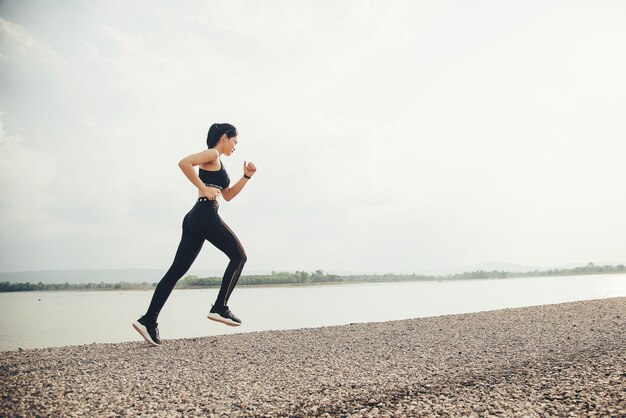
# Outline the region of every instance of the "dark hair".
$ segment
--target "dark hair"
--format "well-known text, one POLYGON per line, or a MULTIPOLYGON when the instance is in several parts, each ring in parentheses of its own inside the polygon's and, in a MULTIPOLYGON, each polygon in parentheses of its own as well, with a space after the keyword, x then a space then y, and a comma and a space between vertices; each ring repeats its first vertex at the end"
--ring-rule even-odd
POLYGON ((210 128, 207 135, 207 145, 209 149, 215 146, 220 138, 225 134, 226 134, 229 139, 238 135, 236 128, 232 125, 227 123, 213 123, 210 128))

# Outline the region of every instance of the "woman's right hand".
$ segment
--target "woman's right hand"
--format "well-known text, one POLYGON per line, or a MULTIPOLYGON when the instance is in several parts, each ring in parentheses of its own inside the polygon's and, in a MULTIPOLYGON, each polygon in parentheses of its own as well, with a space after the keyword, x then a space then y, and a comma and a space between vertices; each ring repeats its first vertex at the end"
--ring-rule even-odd
POLYGON ((205 186, 202 192, 209 200, 217 200, 217 199, 221 194, 221 190, 217 188, 209 186, 205 186))

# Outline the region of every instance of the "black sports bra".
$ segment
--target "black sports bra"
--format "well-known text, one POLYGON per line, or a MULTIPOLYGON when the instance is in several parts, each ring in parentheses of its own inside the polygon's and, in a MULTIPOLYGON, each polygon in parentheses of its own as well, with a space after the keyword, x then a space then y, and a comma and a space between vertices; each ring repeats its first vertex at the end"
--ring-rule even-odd
POLYGON ((220 163, 221 167, 220 170, 216 171, 205 170, 199 167, 199 177, 205 185, 218 188, 218 189, 222 190, 229 186, 230 180, 228 175, 220 159, 220 163))

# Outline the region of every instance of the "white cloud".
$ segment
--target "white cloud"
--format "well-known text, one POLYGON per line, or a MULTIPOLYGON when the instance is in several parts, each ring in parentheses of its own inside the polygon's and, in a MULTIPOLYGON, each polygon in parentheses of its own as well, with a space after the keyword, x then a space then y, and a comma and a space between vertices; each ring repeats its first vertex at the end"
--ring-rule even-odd
MULTIPOLYGON (((3 115, 0 111, 0 185, 2 192, 0 199, 3 206, 27 207, 34 210, 42 207, 50 198, 47 188, 56 174, 55 159, 34 149, 18 136, 8 135, 4 132, 3 115)), ((23 213, 14 213, 14 216, 23 216, 23 213)), ((5 218, 5 222, 10 221, 5 218)))
POLYGON ((27 249, 35 242, 45 242, 50 246, 50 240, 62 232, 60 227, 51 218, 47 212, 47 206, 53 198, 49 191, 50 182, 56 176, 56 162, 54 158, 33 148, 21 138, 15 135, 9 135, 4 131, 3 116, 0 112, 0 214, 0 228, 2 232, 0 242, 0 264, 5 268, 23 263, 32 256, 27 249))
POLYGON ((0 48, 5 52, 8 59, 14 58, 23 62, 21 63, 30 65, 34 64, 33 58, 39 62, 58 63, 63 59, 52 49, 41 43, 23 27, 0 17, 0 48))
MULTIPOLYGON (((20 203, 29 192, 43 193, 36 214, 23 210, 24 231, 40 231, 43 223, 56 237, 35 243, 34 256, 25 254, 30 242, 17 245, 10 269, 61 267, 156 267, 170 257, 179 235, 180 222, 196 192, 175 164, 182 156, 202 150, 208 126, 215 121, 233 122, 241 131, 236 155, 224 161, 234 180, 240 175, 242 160, 255 160, 260 173, 236 200, 222 206, 224 216, 247 246, 251 269, 315 269, 411 271, 498 259, 535 265, 616 258, 626 251, 618 235, 625 232, 621 214, 626 210, 626 196, 617 192, 624 177, 624 104, 626 97, 626 58, 609 52, 626 38, 620 18, 625 14, 604 4, 585 8, 567 3, 544 5, 501 3, 487 7, 450 2, 425 5, 408 2, 254 2, 191 2, 184 10, 166 3, 125 5, 116 2, 72 8, 71 20, 63 7, 38 6, 50 20, 28 20, 34 11, 24 11, 20 25, 1 19, 3 64, 11 82, 0 102, 16 144, 2 164, 13 185, 21 179, 19 165, 35 160, 54 175, 24 178, 31 186, 11 192, 20 203), (607 205, 601 206, 588 195, 602 196, 607 205), (64 20, 64 27, 49 23, 64 20)), ((221 254, 206 249, 196 268, 213 268, 221 254)))

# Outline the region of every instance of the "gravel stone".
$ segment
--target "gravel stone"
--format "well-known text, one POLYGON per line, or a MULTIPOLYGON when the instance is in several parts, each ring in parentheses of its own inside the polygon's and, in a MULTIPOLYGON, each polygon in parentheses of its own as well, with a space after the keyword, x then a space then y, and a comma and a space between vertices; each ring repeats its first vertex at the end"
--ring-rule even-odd
POLYGON ((277 331, 266 331, 188 339, 164 340, 161 348, 154 348, 141 341, 0 352, 0 416, 121 416, 160 417, 178 416, 241 417, 383 417, 460 416, 479 417, 626 416, 626 297, 605 299, 396 321, 277 331))

